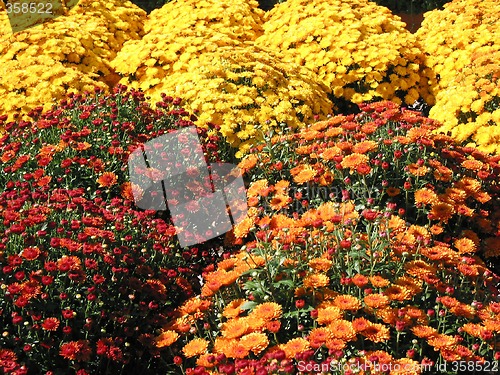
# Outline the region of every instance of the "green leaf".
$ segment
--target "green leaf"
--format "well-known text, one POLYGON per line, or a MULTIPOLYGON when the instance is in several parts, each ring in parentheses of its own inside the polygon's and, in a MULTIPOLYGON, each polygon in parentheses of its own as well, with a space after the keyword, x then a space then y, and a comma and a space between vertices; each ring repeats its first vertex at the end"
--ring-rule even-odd
POLYGON ((257 305, 257 303, 253 301, 248 301, 244 303, 239 307, 243 310, 253 310, 257 305))

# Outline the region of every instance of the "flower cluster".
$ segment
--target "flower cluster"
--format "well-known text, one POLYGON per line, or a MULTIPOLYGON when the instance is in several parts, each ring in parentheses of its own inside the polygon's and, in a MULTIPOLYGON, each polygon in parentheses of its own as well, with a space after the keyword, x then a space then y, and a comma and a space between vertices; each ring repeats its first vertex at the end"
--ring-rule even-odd
POLYGON ((164 89, 163 85, 169 75, 174 72, 185 72, 190 66, 202 54, 215 51, 222 46, 235 46, 252 41, 262 34, 262 17, 263 11, 259 9, 256 1, 234 1, 229 4, 211 0, 207 1, 173 1, 154 11, 149 16, 144 25, 145 35, 141 40, 131 40, 125 44, 120 52, 111 64, 124 77, 121 82, 129 86, 145 90, 153 88, 157 94, 164 89))
MULTIPOLYGON (((430 95, 423 98, 431 105, 435 104, 435 97, 439 92, 448 88, 453 84, 456 74, 471 62, 471 58, 474 53, 486 53, 496 49, 500 42, 500 35, 496 26, 497 17, 500 5, 496 0, 455 0, 444 5, 444 9, 431 11, 425 14, 421 28, 416 33, 417 41, 420 47, 425 54, 425 67, 422 72, 422 83, 430 95)), ((436 107, 442 107, 442 100, 436 107)))
POLYGON ((219 47, 216 52, 200 55, 188 72, 173 73, 163 84, 165 91, 184 98, 188 109, 201 112, 197 122, 197 126, 206 127, 208 123, 220 124, 220 131, 230 145, 239 149, 236 156, 240 157, 254 145, 268 129, 277 128, 279 124, 285 123, 292 128, 302 127, 305 121, 311 121, 316 115, 324 117, 333 110, 333 105, 327 95, 327 88, 317 83, 307 69, 290 63, 284 63, 276 56, 256 47, 249 46, 245 47, 219 47))
POLYGON ((246 243, 239 253, 206 268, 201 293, 181 305, 156 340, 156 345, 170 361, 189 374, 245 374, 252 369, 261 373, 318 373, 317 369, 354 365, 367 372, 379 373, 381 367, 406 369, 406 373, 419 374, 426 368, 450 361, 492 361, 500 358, 497 342, 500 329, 499 278, 478 255, 497 258, 500 254, 498 203, 499 160, 473 149, 458 146, 448 137, 433 134, 436 124, 414 112, 402 110, 389 101, 362 106, 360 115, 337 116, 291 134, 266 137, 266 141, 239 163, 252 181, 248 190, 249 214, 226 240, 231 243, 246 243))
MULTIPOLYGON (((59 99, 69 91, 83 92, 97 85, 103 87, 115 85, 119 78, 114 72, 109 63, 127 40, 139 39, 143 33, 143 22, 146 14, 130 2, 114 1, 104 3, 87 0, 82 0, 76 5, 67 4, 67 9, 59 17, 47 20, 43 23, 14 33, 0 33, 0 95, 1 101, 0 112, 11 115, 22 110, 26 113, 33 108, 43 104, 47 110, 52 106, 52 99, 59 99)), ((8 30, 9 20, 1 11, 0 29, 8 30)))
POLYGON ((471 145, 485 152, 500 154, 500 66, 498 62, 500 58, 500 50, 496 47, 488 52, 476 52, 471 57, 471 62, 462 68, 451 81, 448 87, 440 91, 436 96, 436 103, 430 112, 430 116, 444 124, 437 130, 445 133, 450 132, 452 137, 461 142, 470 141, 471 145))
POLYGON ((412 104, 422 95, 416 88, 420 79, 419 70, 423 62, 420 50, 415 46, 415 38, 404 28, 404 24, 386 8, 361 0, 338 1, 340 0, 320 1, 291 0, 278 5, 265 16, 264 35, 256 40, 257 45, 266 47, 283 53, 287 61, 292 61, 313 70, 318 80, 329 86, 335 97, 358 103, 379 98, 412 104))
MULTIPOLYGON (((98 90, 95 96, 71 95, 50 111, 44 112, 40 106, 30 112, 31 121, 6 122, 6 116, 0 116, 0 123, 6 127, 7 134, 0 138, 1 193, 0 198, 0 369, 12 369, 19 365, 34 373, 73 371, 79 374, 122 372, 154 373, 163 366, 154 343, 155 332, 162 326, 173 309, 200 290, 198 275, 205 266, 216 260, 221 250, 219 240, 208 241, 197 247, 181 248, 175 235, 176 230, 167 213, 138 209, 134 204, 133 187, 128 180, 127 165, 128 155, 144 142, 173 130, 193 125, 194 118, 180 106, 180 100, 165 96, 154 110, 146 102, 143 94, 118 86, 110 96, 98 90)), ((199 136, 208 160, 219 161, 217 139, 200 129, 199 136)))

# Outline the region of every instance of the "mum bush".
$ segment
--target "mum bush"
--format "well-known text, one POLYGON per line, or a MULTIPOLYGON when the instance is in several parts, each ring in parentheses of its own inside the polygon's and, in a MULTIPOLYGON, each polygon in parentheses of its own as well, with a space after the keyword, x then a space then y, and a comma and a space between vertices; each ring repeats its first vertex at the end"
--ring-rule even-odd
POLYGON ((404 24, 386 8, 363 0, 338 1, 340 0, 322 1, 291 0, 277 5, 264 17, 264 35, 256 39, 256 44, 284 54, 286 61, 293 62, 311 69, 316 75, 318 80, 327 85, 336 98, 340 98, 357 103, 378 99, 389 99, 399 103, 411 104, 425 93, 419 93, 417 86, 420 79, 419 70, 423 62, 420 50, 415 45, 415 38, 405 29, 404 24))
POLYGON ((471 145, 485 152, 500 154, 500 67, 498 63, 500 56, 500 52, 496 46, 491 52, 477 52, 472 55, 470 63, 464 66, 451 81, 448 87, 440 91, 436 96, 436 103, 429 115, 444 124, 436 130, 444 133, 450 132, 452 137, 461 142, 469 141, 471 145))
MULTIPOLYGON (((493 0, 480 1, 476 0, 455 0, 444 5, 442 10, 437 9, 426 13, 420 29, 415 34, 420 47, 425 54, 425 65, 422 82, 427 86, 431 95, 425 98, 428 104, 435 104, 434 97, 443 90, 447 89, 454 80, 457 73, 469 64, 474 53, 487 53, 498 49, 500 35, 496 26, 496 22, 500 4, 493 0)), ((443 105, 441 101, 437 108, 443 105)))
MULTIPOLYGON (((220 124, 220 132, 231 146, 238 149, 236 156, 241 157, 257 142, 262 139, 263 133, 270 129, 278 129, 280 124, 285 123, 292 128, 302 127, 306 121, 312 121, 315 115, 324 118, 333 111, 333 103, 328 99, 326 87, 316 82, 313 75, 305 68, 289 63, 282 62, 279 57, 260 48, 251 46, 243 47, 218 47, 217 52, 201 54, 196 60, 191 60, 192 66, 188 72, 181 72, 170 75, 163 85, 167 93, 184 98, 188 109, 201 112, 196 125, 203 127, 210 123, 220 124)), ((151 93, 153 99, 158 96, 151 93)))
POLYGON ((463 361, 497 367, 499 358, 498 333, 500 329, 499 278, 482 259, 498 258, 500 251, 498 204, 498 158, 456 144, 450 137, 432 134, 437 124, 415 112, 400 109, 390 101, 361 106, 359 115, 336 116, 287 135, 268 134, 266 141, 239 163, 251 181, 247 192, 250 209, 247 218, 233 230, 231 243, 242 244, 241 252, 205 269, 202 292, 179 307, 156 340, 156 345, 178 373, 195 374, 298 373, 364 373, 419 374, 425 371, 456 373, 450 366, 451 361, 463 361))
POLYGON ((132 40, 125 44, 123 48, 111 64, 124 77, 120 82, 129 86, 146 90, 150 93, 158 94, 163 91, 166 77, 175 72, 187 71, 193 61, 206 52, 213 52, 222 46, 237 46, 244 42, 251 42, 258 36, 262 34, 262 18, 263 11, 259 9, 256 1, 236 1, 229 4, 224 4, 217 1, 173 1, 154 11, 149 16, 144 25, 145 35, 141 40, 132 40))
POLYGON ((0 1, 0 30, 0 65, 1 69, 0 88, 0 113, 13 114, 22 110, 25 114, 42 103, 45 109, 50 109, 54 99, 59 100, 69 91, 78 92, 91 91, 96 84, 102 88, 116 84, 119 78, 114 72, 109 63, 127 40, 139 39, 143 33, 143 22, 147 14, 128 1, 95 2, 88 0, 68 2, 67 7, 60 10, 61 15, 56 18, 47 20, 43 23, 14 33, 2 31, 11 29, 4 4, 0 1))
MULTIPOLYGON (((176 230, 166 212, 145 211, 135 207, 127 166, 128 155, 144 142, 171 131, 193 125, 194 118, 180 106, 180 99, 165 96, 153 111, 142 93, 118 86, 111 95, 97 89, 96 95, 71 94, 52 110, 44 112, 40 106, 29 113, 30 121, 7 122, 5 114, 0 120, 8 132, 0 140, 0 218, 0 327, 0 371, 9 373, 13 368, 25 368, 16 373, 57 374, 62 373, 95 374, 136 372, 147 374, 161 373, 165 367, 154 344, 154 338, 174 308, 200 290, 198 276, 205 267, 231 248, 221 249, 221 242, 216 239, 195 247, 181 248, 175 235, 176 230)), ((219 161, 218 137, 199 128, 198 133, 208 160, 219 161)))

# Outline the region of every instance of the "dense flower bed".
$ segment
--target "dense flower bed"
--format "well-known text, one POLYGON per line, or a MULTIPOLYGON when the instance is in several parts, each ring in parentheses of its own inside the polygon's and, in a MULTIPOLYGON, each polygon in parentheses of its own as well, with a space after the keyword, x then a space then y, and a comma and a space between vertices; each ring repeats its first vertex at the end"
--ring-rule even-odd
POLYGON ((498 300, 498 276, 491 272, 481 258, 498 260, 500 254, 498 202, 499 159, 455 144, 451 138, 431 134, 436 124, 414 112, 401 110, 392 103, 382 102, 363 106, 363 112, 356 116, 337 116, 284 136, 273 136, 239 163, 252 182, 248 189, 249 216, 233 232, 235 243, 245 240, 241 253, 218 263, 217 268, 205 275, 201 294, 182 305, 156 341, 163 354, 188 374, 245 374, 252 369, 257 373, 319 373, 318 368, 352 366, 368 373, 387 373, 379 369, 399 369, 414 374, 441 366, 447 361, 491 361, 499 358, 500 306, 498 300))
MULTIPOLYGON (((423 28, 414 38, 388 10, 363 0, 288 1, 265 14, 254 1, 174 0, 149 16, 127 1, 64 0, 58 19, 12 34, 6 31, 5 3, 0 0, 0 131, 0 236, 0 373, 19 374, 246 374, 384 374, 457 373, 457 362, 494 372, 500 359, 500 262, 499 155, 498 33, 494 27, 498 8, 495 1, 456 0, 441 11, 428 12, 423 28), (238 162, 246 181, 248 214, 231 232, 195 246, 181 247, 169 211, 142 210, 134 200, 141 188, 130 183, 128 156, 149 140, 195 125, 206 162, 238 162), (433 105, 430 118, 402 107, 418 99, 433 105)), ((145 175, 157 182, 165 177, 147 164, 145 175)), ((191 154, 187 146, 179 154, 191 154)))
POLYGON ((415 39, 398 19, 387 8, 362 0, 342 1, 338 0, 324 1, 291 0, 278 5, 265 16, 264 35, 256 40, 257 45, 266 47, 283 53, 287 61, 291 61, 304 66, 316 73, 318 79, 330 88, 335 97, 358 103, 375 99, 390 99, 396 102, 411 104, 421 96, 427 93, 418 93, 417 86, 420 79, 419 70, 423 61, 421 52, 415 45, 415 39))
MULTIPOLYGON (((198 277, 204 266, 221 256, 220 241, 209 241, 197 247, 181 249, 175 236, 176 231, 166 213, 141 210, 134 205, 127 169, 128 155, 140 144, 174 129, 192 126, 194 118, 179 106, 180 100, 167 97, 152 110, 141 93, 119 86, 112 95, 106 96, 100 92, 95 96, 70 95, 58 108, 45 112, 38 108, 30 113, 32 121, 9 122, 5 124, 8 133, 0 139, 0 187, 0 323, 1 329, 0 348, 9 348, 32 373, 59 372, 70 368, 82 374, 138 371, 145 374, 161 372, 163 365, 152 343, 157 329, 161 327, 172 310, 199 289, 198 277)), ((217 138, 200 129, 199 133, 206 153, 213 162, 219 160, 217 138)))
POLYGON ((164 91, 165 77, 175 72, 188 71, 192 61, 196 61, 199 56, 207 52, 213 52, 222 46, 240 46, 245 42, 251 42, 262 34, 262 10, 258 9, 256 1, 235 1, 228 4, 223 4, 217 1, 173 1, 154 11, 150 14, 144 26, 145 34, 141 40, 129 40, 112 63, 117 72, 125 76, 120 82, 129 86, 146 90, 148 95, 164 91))
POLYGON ((438 130, 442 132, 450 132, 453 137, 460 141, 469 141, 473 145, 486 152, 499 153, 500 132, 498 102, 499 104, 498 61, 500 34, 496 25, 497 15, 500 10, 500 4, 495 1, 458 0, 446 5, 443 10, 436 10, 428 13, 417 36, 422 49, 426 55, 426 67, 424 73, 429 79, 429 88, 435 97, 428 99, 429 104, 434 104, 430 111, 430 116, 440 121, 443 125, 438 130))
POLYGON ((5 5, 0 0, 0 112, 12 115, 20 110, 25 114, 42 103, 45 109, 50 109, 54 99, 61 99, 70 91, 77 92, 92 91, 95 85, 106 89, 117 83, 119 78, 110 66, 110 62, 121 49, 125 41, 139 39, 143 34, 143 24, 146 14, 128 1, 110 1, 105 3, 86 0, 79 0, 78 4, 61 13, 59 17, 48 20, 41 24, 13 33, 2 31, 10 29, 10 21, 5 10, 5 5))
POLYGON ((185 98, 187 109, 200 112, 198 126, 205 127, 210 123, 220 124, 220 132, 231 146, 238 149, 236 156, 240 158, 270 129, 278 129, 280 124, 285 123, 292 128, 297 128, 313 120, 315 116, 323 118, 335 108, 327 96, 327 87, 318 83, 307 69, 294 64, 281 62, 279 57, 257 47, 219 47, 215 53, 206 53, 191 61, 192 67, 186 72, 173 73, 163 84, 165 91, 185 98))

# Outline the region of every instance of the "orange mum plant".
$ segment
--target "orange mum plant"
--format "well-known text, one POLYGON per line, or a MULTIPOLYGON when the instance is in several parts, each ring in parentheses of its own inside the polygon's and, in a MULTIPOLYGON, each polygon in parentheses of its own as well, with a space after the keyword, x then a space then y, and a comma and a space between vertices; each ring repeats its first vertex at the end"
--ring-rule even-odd
POLYGON ((453 373, 451 361, 467 361, 477 366, 499 364, 500 305, 497 300, 499 279, 491 261, 500 255, 498 200, 498 158, 455 144, 449 137, 432 133, 437 124, 415 112, 401 109, 389 101, 361 106, 362 112, 356 115, 336 116, 286 136, 269 134, 264 142, 239 162, 251 182, 248 191, 248 215, 227 238, 228 244, 243 245, 239 253, 205 269, 201 294, 189 300, 176 310, 155 343, 165 358, 187 374, 243 374, 252 369, 253 373, 354 373, 420 373, 437 369, 443 373, 453 373))

